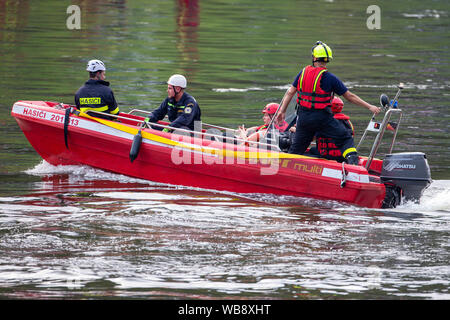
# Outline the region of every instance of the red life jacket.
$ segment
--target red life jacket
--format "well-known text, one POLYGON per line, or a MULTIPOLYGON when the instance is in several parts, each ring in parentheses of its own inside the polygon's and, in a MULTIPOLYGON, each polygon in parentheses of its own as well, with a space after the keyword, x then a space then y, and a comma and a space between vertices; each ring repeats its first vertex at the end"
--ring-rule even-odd
MULTIPOLYGON (((274 125, 277 130, 281 132, 284 132, 289 125, 285 120, 281 126, 277 125, 279 124, 274 123, 274 125)), ((268 128, 268 125, 264 124, 258 127, 257 127, 255 131, 257 132, 261 130, 264 130, 268 128)))
MULTIPOLYGON (((267 129, 268 125, 264 124, 256 128, 255 133, 260 132, 257 134, 256 138, 257 137, 256 141, 258 141, 259 143, 261 135, 259 134, 263 133, 259 131, 261 131, 267 129)), ((249 145, 247 141, 245 144, 247 146, 249 145)))
POLYGON ((279 125, 275 123, 275 128, 279 130, 280 132, 284 132, 289 125, 285 120, 281 126, 279 126, 279 125))
MULTIPOLYGON (((342 154, 339 148, 334 143, 332 138, 321 137, 317 137, 317 148, 321 156, 330 159, 338 160, 338 159, 342 158, 342 154)), ((346 128, 352 132, 352 135, 354 135, 354 128, 348 116, 342 113, 338 113, 334 115, 334 118, 342 122, 346 128)))
POLYGON ((326 92, 320 88, 320 81, 324 72, 328 72, 326 68, 308 66, 303 69, 297 85, 297 92, 298 96, 297 100, 297 104, 303 107, 314 109, 323 109, 329 106, 331 107, 331 101, 333 96, 332 92, 326 92))
MULTIPOLYGON (((289 124, 285 121, 284 122, 282 126, 278 126, 278 125, 274 123, 276 130, 277 128, 280 132, 284 132, 286 128, 287 128, 289 124)), ((256 128, 255 132, 258 132, 262 130, 266 130, 268 127, 268 125, 264 124, 256 128)), ((258 134, 257 139, 258 143, 260 140, 260 134, 258 134)))

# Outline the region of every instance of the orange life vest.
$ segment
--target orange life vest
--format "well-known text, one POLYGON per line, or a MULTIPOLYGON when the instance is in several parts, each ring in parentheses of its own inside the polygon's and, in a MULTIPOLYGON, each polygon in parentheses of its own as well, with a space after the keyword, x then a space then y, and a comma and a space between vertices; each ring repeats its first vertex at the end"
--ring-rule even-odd
POLYGON ((285 121, 281 124, 283 125, 279 125, 275 123, 275 128, 279 130, 280 132, 284 132, 287 128, 290 125, 285 121))
MULTIPOLYGON (((268 127, 268 125, 264 124, 256 128, 255 133, 257 133, 256 137, 257 137, 256 141, 258 142, 260 141, 261 133, 264 133, 260 131, 262 131, 267 129, 268 127)), ((244 144, 248 146, 248 143, 247 142, 244 144)))
POLYGON ((297 104, 303 107, 311 109, 323 109, 329 106, 331 107, 331 101, 333 96, 333 92, 326 92, 320 88, 320 81, 323 74, 328 70, 325 68, 308 66, 303 69, 297 85, 297 92, 298 96, 297 100, 297 104))
MULTIPOLYGON (((259 142, 261 137, 261 134, 263 134, 262 130, 266 130, 268 127, 268 125, 264 124, 256 128, 255 132, 257 132, 257 140, 255 140, 259 142)), ((281 132, 282 132, 287 128, 288 124, 285 120, 282 126, 278 126, 277 124, 274 124, 276 128, 277 129, 281 132)), ((245 144, 248 145, 248 143, 245 144)))

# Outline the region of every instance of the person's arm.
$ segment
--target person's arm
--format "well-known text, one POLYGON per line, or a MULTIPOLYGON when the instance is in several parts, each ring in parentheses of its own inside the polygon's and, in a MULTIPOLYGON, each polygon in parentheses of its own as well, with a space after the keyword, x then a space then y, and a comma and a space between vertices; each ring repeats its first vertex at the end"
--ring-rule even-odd
POLYGON ((167 113, 167 105, 166 100, 164 100, 159 107, 152 112, 149 117, 150 120, 148 121, 152 122, 156 122, 163 119, 167 113))
POLYGON ((119 111, 118 105, 113 92, 112 89, 108 98, 107 104, 109 108, 108 108, 110 113, 117 114, 119 111))
POLYGON ((255 130, 257 130, 259 126, 252 126, 254 127, 247 128, 246 131, 246 135, 248 136, 255 132, 257 131, 255 130))
POLYGON ((264 136, 264 135, 267 130, 265 129, 261 130, 260 130, 256 132, 255 132, 249 136, 248 136, 246 140, 249 141, 256 141, 256 142, 260 141, 260 138, 264 136))
POLYGON ((347 90, 342 96, 347 100, 352 103, 366 108, 369 109, 372 113, 377 114, 382 110, 380 108, 370 104, 365 101, 355 94, 347 90))
POLYGON ((282 100, 282 103, 279 109, 276 119, 275 118, 276 123, 281 124, 285 121, 285 114, 288 106, 293 97, 297 91, 297 87, 291 86, 286 92, 282 100))
POLYGON ((75 104, 77 109, 80 109, 80 105, 79 100, 78 93, 76 93, 74 99, 75 104))
POLYGON ((196 115, 199 111, 199 108, 197 104, 193 102, 189 102, 184 109, 182 114, 177 117, 174 121, 170 123, 170 126, 173 127, 178 128, 183 126, 188 127, 190 127, 194 120, 196 115))
POLYGON ((248 146, 249 144, 247 143, 252 142, 256 142, 260 141, 260 139, 264 134, 266 131, 266 129, 265 129, 255 132, 247 137, 248 136, 244 136, 245 133, 243 131, 241 132, 242 134, 239 138, 246 141, 240 143, 241 145, 245 145, 244 144, 248 146))
POLYGON ((79 111, 80 107, 79 95, 81 88, 75 93, 74 100, 77 110, 78 109, 79 111))

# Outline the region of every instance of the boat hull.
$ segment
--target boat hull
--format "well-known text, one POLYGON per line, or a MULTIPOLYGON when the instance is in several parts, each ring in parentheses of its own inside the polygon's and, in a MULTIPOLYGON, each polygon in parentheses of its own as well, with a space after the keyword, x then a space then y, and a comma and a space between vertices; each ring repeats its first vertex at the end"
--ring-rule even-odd
POLYGON ((371 182, 367 171, 361 166, 345 165, 347 180, 345 186, 341 188, 342 172, 342 164, 332 161, 301 156, 293 157, 286 154, 259 153, 255 148, 220 143, 198 137, 188 137, 147 129, 143 130, 144 137, 136 159, 131 163, 129 155, 134 136, 137 132, 136 123, 124 121, 120 124, 105 120, 101 123, 97 120, 71 115, 67 127, 67 148, 64 136, 64 125, 65 109, 55 109, 54 104, 40 101, 17 102, 13 107, 12 113, 30 143, 43 159, 54 165, 68 165, 81 164, 142 179, 163 183, 242 193, 264 193, 280 195, 288 195, 345 202, 364 207, 380 208, 385 196, 385 186, 381 183, 371 182))

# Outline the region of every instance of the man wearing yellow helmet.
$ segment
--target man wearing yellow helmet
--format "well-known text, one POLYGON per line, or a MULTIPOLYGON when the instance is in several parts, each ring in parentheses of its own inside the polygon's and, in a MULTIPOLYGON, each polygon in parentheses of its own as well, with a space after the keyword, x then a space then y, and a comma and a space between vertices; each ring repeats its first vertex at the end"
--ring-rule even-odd
POLYGON ((331 104, 334 94, 342 96, 351 103, 364 107, 376 114, 380 112, 379 108, 364 101, 355 94, 351 93, 338 77, 327 70, 327 64, 333 58, 331 48, 319 40, 312 49, 312 65, 304 68, 297 76, 285 95, 277 118, 278 123, 284 121, 286 110, 290 101, 296 92, 298 96, 297 100, 298 114, 296 127, 297 127, 293 143, 289 149, 289 153, 303 154, 307 149, 316 133, 320 133, 323 136, 332 138, 348 163, 357 165, 359 160, 352 136, 333 116, 331 109, 331 104))

